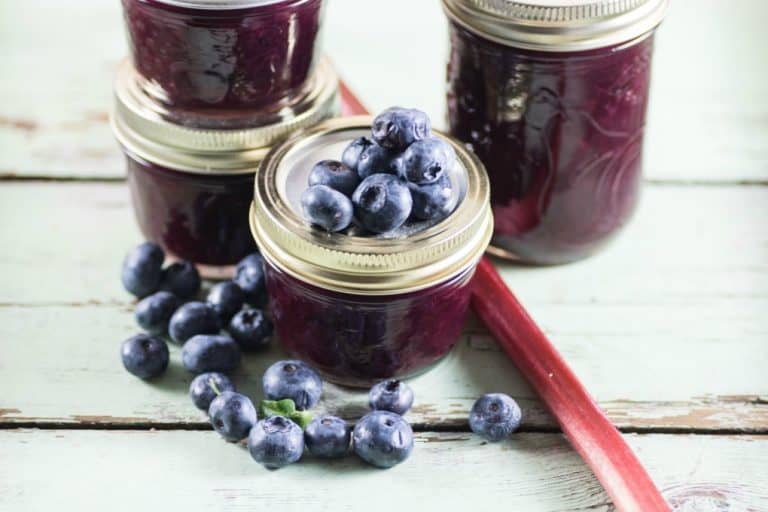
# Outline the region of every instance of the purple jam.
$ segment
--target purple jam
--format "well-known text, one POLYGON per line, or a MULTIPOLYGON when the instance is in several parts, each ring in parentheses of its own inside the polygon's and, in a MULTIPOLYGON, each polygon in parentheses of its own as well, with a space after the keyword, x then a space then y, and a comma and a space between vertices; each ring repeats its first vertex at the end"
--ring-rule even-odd
POLYGON ((276 111, 303 95, 318 52, 315 44, 321 24, 322 0, 285 0, 254 7, 231 9, 200 9, 170 5, 159 0, 122 0, 134 66, 145 81, 144 88, 149 95, 171 108, 192 111, 202 111, 206 114, 244 109, 276 111))
POLYGON ((380 296, 366 296, 346 294, 321 289, 293 277, 266 263, 266 276, 272 314, 278 335, 283 345, 290 353, 314 366, 330 380, 345 385, 365 387, 381 379, 406 377, 423 371, 449 353, 459 340, 470 301, 472 269, 445 282, 420 291, 404 294, 380 296))
POLYGON ((146 238, 160 244, 170 255, 199 264, 220 267, 236 264, 240 259, 256 250, 249 228, 248 213, 253 196, 254 173, 232 175, 212 174, 199 174, 177 171, 158 166, 127 153, 127 174, 135 213, 140 229, 146 238))
POLYGON ((558 264, 585 258, 597 250, 625 225, 635 208, 640 187, 643 137, 648 94, 653 36, 629 45, 572 53, 535 52, 518 49, 492 42, 452 23, 451 30, 452 49, 448 69, 448 108, 451 133, 470 146, 485 164, 491 181, 491 199, 495 221, 495 231, 492 246, 504 255, 526 262, 542 264, 558 264))

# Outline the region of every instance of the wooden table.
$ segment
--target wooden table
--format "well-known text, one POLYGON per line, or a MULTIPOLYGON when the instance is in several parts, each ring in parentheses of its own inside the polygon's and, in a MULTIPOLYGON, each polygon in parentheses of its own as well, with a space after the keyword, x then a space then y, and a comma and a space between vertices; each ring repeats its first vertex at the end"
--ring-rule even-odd
MULTIPOLYGON (((128 375, 119 364, 118 343, 136 331, 131 312, 134 304, 119 285, 118 268, 125 250, 141 240, 132 218, 120 155, 107 123, 111 79, 125 50, 118 2, 99 0, 45 0, 0 3, 0 176, 0 510, 264 510, 278 504, 277 510, 487 510, 499 504, 506 510, 611 510, 607 497, 518 374, 477 321, 469 321, 458 349, 436 369, 412 382, 418 403, 408 416, 418 433, 411 460, 389 472, 371 469, 352 457, 325 464, 310 458, 279 472, 264 471, 241 448, 221 442, 185 395, 190 377, 179 366, 179 351, 173 348, 171 371, 157 383, 144 383, 128 375), (486 391, 508 391, 524 406, 525 426, 511 441, 489 446, 467 431, 466 416, 473 399, 486 391)), ((768 511, 768 68, 767 1, 677 0, 658 38, 643 202, 631 226, 612 246, 588 261, 556 268, 500 267, 505 278, 625 436, 670 502, 681 510, 768 511)), ((327 19, 326 46, 345 78, 374 110, 396 103, 424 106, 434 118, 441 119, 445 25, 437 2, 404 0, 368 3, 361 13, 359 0, 332 0, 327 19), (401 50, 415 40, 422 48, 404 58, 401 50)), ((364 411, 364 396, 328 386, 321 408, 353 420, 364 411)), ((237 378, 240 388, 258 400, 260 372, 280 355, 277 347, 269 355, 248 357, 237 378)))

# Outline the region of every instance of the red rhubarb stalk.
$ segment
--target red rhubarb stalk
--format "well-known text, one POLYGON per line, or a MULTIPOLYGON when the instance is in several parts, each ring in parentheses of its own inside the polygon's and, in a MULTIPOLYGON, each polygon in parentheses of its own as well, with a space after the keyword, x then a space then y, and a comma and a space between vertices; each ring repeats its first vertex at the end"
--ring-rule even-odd
MULTIPOLYGON (((668 506, 643 467, 617 430, 597 405, 554 347, 506 285, 488 258, 482 258, 474 277, 473 308, 556 419, 569 441, 598 478, 618 510, 626 512, 651 512, 670 511, 668 506)), ((355 115, 368 114, 367 110, 346 85, 341 83, 342 115, 355 115)))

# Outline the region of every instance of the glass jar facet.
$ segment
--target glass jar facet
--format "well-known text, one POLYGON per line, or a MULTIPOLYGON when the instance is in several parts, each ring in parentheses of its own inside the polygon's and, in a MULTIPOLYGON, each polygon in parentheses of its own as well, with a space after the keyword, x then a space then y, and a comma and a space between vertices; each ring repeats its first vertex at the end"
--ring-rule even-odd
POLYGON ((209 7, 204 3, 198 8, 177 5, 159 0, 122 0, 132 60, 141 77, 144 91, 161 104, 184 113, 180 117, 189 118, 198 113, 210 116, 222 111, 249 110, 277 111, 297 101, 307 90, 307 83, 319 54, 317 41, 322 17, 322 0, 287 0, 262 3, 240 8, 209 7))
POLYGON ((491 41, 453 22, 450 27, 451 51, 448 69, 448 111, 451 133, 470 146, 485 164, 491 183, 491 199, 495 221, 493 251, 497 254, 530 263, 559 264, 587 257, 598 249, 625 225, 635 208, 640 186, 643 136, 648 95, 653 37, 649 35, 622 45, 577 52, 537 51, 521 49, 491 41))

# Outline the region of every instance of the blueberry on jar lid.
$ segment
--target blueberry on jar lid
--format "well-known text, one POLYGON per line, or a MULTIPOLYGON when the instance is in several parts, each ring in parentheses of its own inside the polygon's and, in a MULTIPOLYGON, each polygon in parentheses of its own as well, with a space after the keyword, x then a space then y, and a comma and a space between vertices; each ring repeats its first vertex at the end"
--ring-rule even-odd
POLYGON ((367 137, 360 137, 355 139, 347 146, 342 154, 342 163, 354 171, 358 172, 358 164, 364 151, 375 144, 372 140, 367 137))
POLYGON ((358 187, 351 198, 354 205, 355 216, 365 228, 374 233, 384 233, 392 231, 403 225, 410 215, 413 203, 411 195, 406 184, 393 175, 385 174, 373 174, 364 180, 358 187))
POLYGON ((435 182, 447 173, 456 163, 456 154, 451 145, 441 138, 435 137, 429 137, 418 141, 409 146, 403 155, 403 162, 400 168, 400 177, 413 183, 422 185, 435 182))
POLYGON ((315 185, 308 188, 302 193, 301 200, 302 215, 306 221, 329 232, 336 232, 344 230, 351 224, 353 217, 353 205, 349 198, 344 194, 325 185, 315 185))
POLYGON ((443 219, 451 213, 453 205, 453 188, 450 179, 446 173, 434 183, 420 185, 408 182, 408 187, 411 193, 413 202, 412 213, 412 217, 422 221, 437 220, 443 219))
POLYGON ((360 156, 357 167, 357 172, 360 178, 364 179, 373 174, 390 174, 397 175, 401 173, 403 164, 402 153, 397 152, 382 147, 376 144, 374 144, 364 149, 360 156))
POLYGON ((431 132, 431 122, 426 113, 416 109, 409 109, 398 107, 392 107, 379 114, 374 120, 372 126, 372 137, 381 146, 385 148, 402 151, 415 142, 429 136, 431 132))

